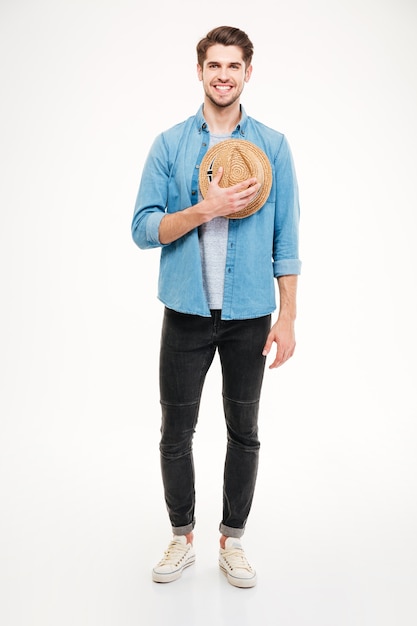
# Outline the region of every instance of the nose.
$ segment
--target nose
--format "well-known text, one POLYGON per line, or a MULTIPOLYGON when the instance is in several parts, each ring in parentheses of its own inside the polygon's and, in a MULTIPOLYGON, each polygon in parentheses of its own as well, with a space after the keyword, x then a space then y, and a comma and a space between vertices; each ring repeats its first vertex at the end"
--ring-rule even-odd
POLYGON ((226 82, 227 82, 228 78, 227 69, 226 67, 222 67, 219 69, 219 73, 218 77, 221 81, 226 82))

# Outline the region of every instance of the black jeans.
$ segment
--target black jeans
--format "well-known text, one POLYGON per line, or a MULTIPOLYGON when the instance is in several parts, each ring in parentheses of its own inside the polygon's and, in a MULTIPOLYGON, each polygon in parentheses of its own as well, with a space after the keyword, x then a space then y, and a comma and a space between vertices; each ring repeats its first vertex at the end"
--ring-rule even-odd
POLYGON ((217 349, 221 360, 223 402, 227 431, 227 448, 224 471, 223 500, 223 517, 219 531, 226 536, 240 537, 243 533, 252 503, 257 475, 260 444, 258 438, 258 410, 266 357, 261 355, 271 323, 270 315, 255 319, 221 321, 221 311, 215 310, 209 318, 179 313, 166 308, 162 328, 160 359, 160 396, 162 416, 160 448, 162 477, 167 508, 174 535, 182 535, 191 532, 195 523, 195 482, 192 447, 204 381, 217 349))

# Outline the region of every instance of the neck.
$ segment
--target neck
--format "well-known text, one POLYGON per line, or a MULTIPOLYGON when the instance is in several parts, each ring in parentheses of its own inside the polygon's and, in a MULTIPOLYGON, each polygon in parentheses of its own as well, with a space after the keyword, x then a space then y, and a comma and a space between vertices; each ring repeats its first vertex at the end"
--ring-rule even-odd
POLYGON ((206 100, 204 103, 203 110, 204 117, 212 134, 219 134, 224 135, 232 133, 241 118, 240 104, 237 102, 229 107, 216 107, 211 102, 206 100))

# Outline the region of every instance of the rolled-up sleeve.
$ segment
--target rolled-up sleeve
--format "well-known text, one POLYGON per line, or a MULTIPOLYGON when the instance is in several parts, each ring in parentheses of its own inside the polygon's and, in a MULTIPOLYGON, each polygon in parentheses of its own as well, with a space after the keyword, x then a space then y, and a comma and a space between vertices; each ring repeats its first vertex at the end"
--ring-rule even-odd
POLYGON ((276 188, 276 199, 275 222, 273 254, 273 262, 274 276, 278 276, 301 273, 301 262, 299 258, 299 224, 300 214, 298 185, 293 160, 289 145, 285 137, 283 136, 275 162, 276 188))
POLYGON ((133 240, 139 248, 144 249, 159 247, 163 247, 159 239, 159 225, 166 212, 168 193, 168 185, 169 177, 167 153, 162 134, 154 141, 145 163, 137 196, 131 227, 131 231, 133 240))

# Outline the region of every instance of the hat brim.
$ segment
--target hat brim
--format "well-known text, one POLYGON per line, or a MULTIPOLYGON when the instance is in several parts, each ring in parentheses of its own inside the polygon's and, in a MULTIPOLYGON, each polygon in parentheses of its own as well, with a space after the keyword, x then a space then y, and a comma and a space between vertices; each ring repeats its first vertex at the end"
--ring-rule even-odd
POLYGON ((269 195, 272 184, 272 169, 266 154, 256 145, 246 140, 238 139, 227 139, 216 144, 207 151, 200 165, 199 176, 199 183, 202 196, 205 197, 210 183, 216 175, 219 167, 223 167, 223 173, 218 186, 225 188, 232 186, 249 178, 256 177, 261 186, 255 197, 243 210, 226 216, 230 219, 239 219, 247 217, 255 213, 263 207, 269 195))

